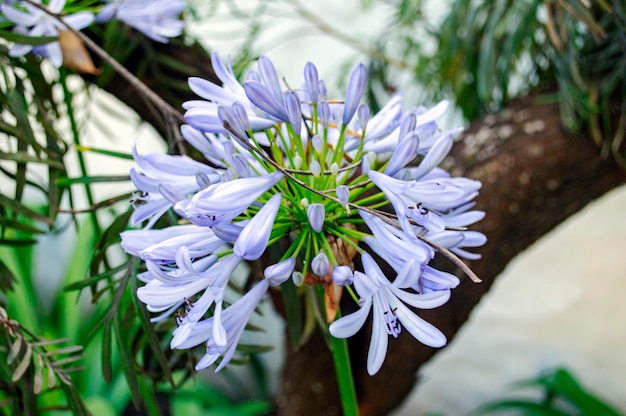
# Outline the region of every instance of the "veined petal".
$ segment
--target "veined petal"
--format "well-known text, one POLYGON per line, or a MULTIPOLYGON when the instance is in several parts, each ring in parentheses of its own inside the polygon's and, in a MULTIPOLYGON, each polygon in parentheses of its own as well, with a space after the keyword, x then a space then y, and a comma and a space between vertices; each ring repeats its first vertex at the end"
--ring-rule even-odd
POLYGON ((289 258, 281 262, 272 265, 265 268, 264 272, 264 276, 268 281, 271 286, 277 286, 285 282, 291 275, 295 267, 296 263, 296 259, 293 257, 289 257, 289 258))
POLYGON ((283 176, 279 171, 257 177, 238 179, 212 185, 205 189, 200 191, 189 201, 182 201, 176 204, 175 208, 183 212, 193 223, 203 226, 213 226, 221 222, 226 222, 230 221, 239 215, 264 193, 281 180, 283 176))
POLYGON ((386 356, 388 341, 388 335, 387 326, 383 314, 383 309, 381 303, 385 302, 379 293, 374 293, 373 308, 372 331, 368 353, 367 362, 367 368, 368 374, 372 375, 376 374, 382 365, 386 356))
POLYGON ((412 171, 412 177, 415 179, 419 179, 441 163, 450 151, 453 143, 452 135, 446 134, 441 137, 430 149, 415 171, 412 171))
POLYGON ((392 286, 389 289, 397 298, 414 307, 421 309, 432 309, 440 306, 446 303, 450 297, 450 290, 442 290, 423 294, 411 293, 401 289, 392 286))
POLYGON ((371 298, 366 299, 358 310, 335 321, 330 325, 329 330, 332 335, 337 338, 347 338, 355 335, 363 325, 369 314, 372 302, 371 298))
POLYGON ((6 4, 0 4, 0 12, 9 20, 19 25, 26 26, 26 27, 33 26, 38 22, 41 16, 40 15, 32 14, 26 12, 15 8, 6 4))
POLYGON ((385 175, 392 176, 402 169, 408 164, 415 159, 418 153, 419 141, 418 135, 414 133, 410 133, 401 140, 388 165, 384 172, 385 175))
POLYGON ((271 93, 266 86, 265 86, 260 82, 251 80, 244 82, 244 89, 250 101, 264 112, 280 120, 289 122, 289 118, 284 108, 281 96, 281 101, 277 101, 277 99, 271 95, 271 93))
POLYGON ((365 274, 355 270, 353 283, 355 288, 362 300, 371 298, 380 288, 379 282, 373 278, 365 274))
POLYGON ((244 228, 239 235, 233 249, 234 254, 247 260, 257 260, 263 253, 268 243, 275 219, 281 204, 282 195, 279 192, 272 197, 244 228))
POLYGON ((275 68, 272 62, 269 58, 265 56, 260 56, 257 63, 262 82, 267 88, 270 93, 274 98, 275 102, 282 102, 283 98, 282 90, 280 84, 275 68))
POLYGON ((185 284, 177 285, 166 285, 162 284, 158 285, 150 283, 138 289, 137 294, 138 298, 145 304, 158 307, 159 306, 167 306, 176 303, 185 298, 189 298, 208 286, 210 280, 199 279, 185 284))
POLYGON ((404 327, 412 336, 425 345, 437 348, 442 347, 446 344, 447 341, 445 336, 440 330, 411 311, 401 302, 400 302, 393 296, 388 296, 389 303, 392 308, 396 308, 395 312, 404 327))
POLYGON ((347 125, 351 120, 355 113, 364 93, 367 82, 367 68, 360 62, 353 70, 350 76, 348 83, 342 119, 343 125, 347 125))
POLYGON ((328 258, 324 252, 320 252, 317 256, 315 256, 311 262, 311 271, 316 275, 320 277, 325 277, 328 272, 330 265, 328 258))
POLYGON ((304 69, 304 76, 306 88, 308 93, 311 100, 314 104, 318 102, 318 85, 319 81, 318 72, 316 67, 312 62, 307 62, 304 69))
POLYGON ((325 217, 325 209, 323 204, 317 203, 313 203, 315 204, 310 204, 307 208, 307 214, 311 227, 314 231, 318 233, 322 231, 324 223, 325 217))

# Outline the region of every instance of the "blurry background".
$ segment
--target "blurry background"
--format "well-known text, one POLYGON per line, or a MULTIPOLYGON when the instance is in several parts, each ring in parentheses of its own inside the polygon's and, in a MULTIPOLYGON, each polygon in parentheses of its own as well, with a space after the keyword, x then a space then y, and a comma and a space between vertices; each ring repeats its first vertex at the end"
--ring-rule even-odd
MULTIPOLYGON (((583 385, 618 408, 626 412, 626 358, 623 353, 626 342, 626 303, 621 300, 626 290, 626 188, 622 185, 575 215, 511 262, 453 341, 420 371, 420 383, 395 415, 418 415, 434 412, 451 415, 467 414, 485 401, 503 397, 515 381, 536 377, 544 369, 560 366, 570 369, 583 385)), ((315 62, 332 95, 344 84, 351 67, 359 60, 371 63, 372 75, 394 80, 392 86, 374 82, 372 95, 381 102, 390 92, 386 87, 405 89, 404 106, 431 104, 438 98, 455 99, 451 89, 432 94, 431 84, 438 81, 426 67, 406 68, 414 54, 464 54, 463 44, 455 50, 439 51, 429 34, 449 18, 451 1, 320 1, 278 0, 191 1, 194 11, 188 17, 191 35, 198 37, 209 50, 217 50, 223 57, 230 54, 237 70, 260 54, 268 54, 289 85, 297 88, 302 81, 302 68, 307 61, 315 62), (418 4, 420 25, 393 24, 401 7, 418 4), (381 59, 382 67, 370 60, 371 55, 381 59)), ((140 153, 168 150, 155 131, 108 94, 94 89, 87 94, 78 85, 75 98, 86 103, 77 118, 87 120, 81 144, 126 153, 136 139, 140 153)), ((43 309, 52 307, 67 269, 58 264, 69 264, 76 257, 71 232, 42 237, 35 250, 38 260, 35 274, 43 309)), ((519 54, 515 68, 500 68, 511 75, 508 91, 490 90, 478 73, 458 82, 472 86, 477 77, 483 88, 485 106, 495 110, 508 94, 529 90, 541 76, 540 66, 531 64, 547 57, 532 54, 532 45, 519 54)), ((85 154, 90 175, 127 174, 132 162, 91 153, 85 154)), ((515 9, 504 26, 490 27, 497 40, 523 23, 523 5, 533 4, 538 12, 529 16, 544 23, 549 18, 537 1, 520 1, 518 25, 514 25, 515 9)), ((268 370, 269 388, 276 389, 284 346, 275 344, 276 350, 259 357, 268 370)), ((95 185, 95 201, 132 191, 129 183, 95 185)), ((282 339, 282 324, 267 307, 268 333, 259 337, 266 344, 282 339)), ((448 127, 469 124, 465 119, 475 117, 466 108, 455 108, 443 122, 448 127)), ((538 29, 530 38, 544 42, 547 34, 538 29)), ((119 377, 109 393, 126 389, 119 377)), ((75 206, 85 206, 88 202, 76 192, 75 206)), ((76 153, 69 153, 67 165, 76 167, 76 153)), ((108 211, 100 215, 110 221, 114 212, 108 211)), ((67 176, 81 176, 77 168, 67 176)), ((482 17, 484 25, 491 24, 487 16, 482 17)), ((2 183, 4 193, 9 185, 2 183)))

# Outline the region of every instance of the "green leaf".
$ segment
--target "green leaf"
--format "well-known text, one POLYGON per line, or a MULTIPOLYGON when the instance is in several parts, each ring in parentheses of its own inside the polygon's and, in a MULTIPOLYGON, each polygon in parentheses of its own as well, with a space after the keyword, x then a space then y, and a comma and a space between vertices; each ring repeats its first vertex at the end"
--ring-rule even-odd
POLYGON ((32 210, 17 202, 9 198, 4 195, 0 194, 0 206, 3 206, 13 211, 14 212, 25 216, 36 221, 44 222, 52 226, 55 222, 53 220, 32 210))
POLYGON ((75 184, 89 184, 96 183, 119 182, 126 182, 130 181, 130 176, 126 175, 113 175, 109 176, 86 176, 70 178, 68 177, 61 177, 56 180, 57 187, 58 186, 66 187, 75 184))
POLYGON ((18 33, 12 31, 0 30, 0 37, 17 44, 37 46, 53 42, 59 39, 55 36, 31 36, 18 33))
POLYGON ((26 350, 22 359, 20 363, 14 372, 11 380, 14 382, 18 381, 24 374, 28 368, 30 364, 32 355, 32 350, 31 346, 26 343, 26 350))
POLYGON ((289 333, 289 337, 293 348, 298 348, 301 338, 303 329, 301 307, 299 298, 296 287, 290 279, 280 286, 282 298, 284 302, 286 310, 287 326, 289 333))
POLYGON ((133 160, 132 154, 124 153, 106 149, 96 148, 88 146, 79 145, 75 148, 81 152, 89 152, 94 153, 101 154, 127 160, 133 160))
POLYGON ((0 259, 0 292, 7 292, 13 290, 13 284, 16 283, 16 278, 6 265, 0 259))
MULTIPOLYGON (((159 339, 154 329, 154 325, 150 322, 151 317, 144 304, 138 301, 138 297, 133 295, 132 298, 135 308, 139 312, 140 324, 143 332, 154 355, 164 374, 164 376, 169 382, 173 388, 175 388, 175 384, 167 358, 164 353, 159 339)), ((131 278, 131 290, 133 294, 137 293, 137 288, 136 268, 133 268, 133 272, 131 278)))
POLYGON ((64 164, 56 160, 48 158, 39 158, 24 151, 22 152, 16 152, 12 153, 0 152, 0 160, 9 160, 14 161, 20 163, 28 163, 26 162, 35 163, 46 164, 54 167, 58 169, 64 169, 64 164))

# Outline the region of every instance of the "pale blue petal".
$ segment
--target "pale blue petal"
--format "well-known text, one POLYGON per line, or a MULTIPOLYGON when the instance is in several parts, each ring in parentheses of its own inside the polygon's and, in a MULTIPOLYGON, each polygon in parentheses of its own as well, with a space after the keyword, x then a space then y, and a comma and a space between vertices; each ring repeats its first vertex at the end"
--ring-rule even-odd
POLYGON ((239 235, 232 250, 234 254, 247 260, 256 260, 263 254, 268 243, 275 219, 281 204, 282 195, 278 192, 267 201, 263 207, 250 221, 244 228, 239 235))
POLYGON ((366 299, 358 310, 335 321, 329 326, 329 330, 332 335, 337 338, 347 338, 352 336, 358 332, 363 325, 369 314, 372 302, 371 298, 366 299))
POLYGON ((369 375, 375 375, 381 367, 386 356, 388 341, 388 335, 386 323, 383 314, 383 310, 381 307, 381 302, 385 302, 378 293, 374 294, 373 308, 372 331, 367 360, 367 370, 369 375))

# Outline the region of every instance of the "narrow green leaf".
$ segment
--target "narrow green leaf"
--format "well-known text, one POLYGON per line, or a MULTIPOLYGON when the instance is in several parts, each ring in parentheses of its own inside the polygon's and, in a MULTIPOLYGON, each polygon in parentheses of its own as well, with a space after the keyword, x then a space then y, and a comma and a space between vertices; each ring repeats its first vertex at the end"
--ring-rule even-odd
POLYGON ((59 338, 55 339, 47 340, 43 339, 36 342, 32 342, 31 345, 39 347, 47 347, 55 345, 57 345, 70 342, 71 340, 67 338, 59 338))
POLYGON ((136 408, 139 408, 141 401, 141 395, 135 361, 131 348, 128 342, 129 338, 127 331, 123 328, 121 316, 117 313, 113 319, 113 328, 117 342, 121 366, 127 382, 131 395, 133 403, 136 408))
MULTIPOLYGON (((75 362, 80 360, 83 358, 82 354, 77 354, 79 355, 74 355, 70 356, 57 360, 53 361, 57 367, 61 367, 67 364, 75 362)), ((63 370, 66 371, 68 370, 63 370)))
POLYGON ((18 240, 14 239, 10 239, 0 238, 0 245, 4 245, 16 247, 27 246, 29 246, 34 244, 38 241, 34 239, 20 239, 18 240))
POLYGON ((10 366, 12 363, 18 355, 21 349, 23 339, 22 336, 17 335, 15 342, 12 344, 7 360, 7 362, 10 366))
POLYGON ((110 382, 112 377, 112 367, 111 363, 112 359, 112 341, 111 337, 112 329, 110 323, 105 323, 103 333, 102 363, 102 367, 103 377, 106 382, 110 382))
POLYGON ((70 291, 79 290, 92 285, 96 284, 102 280, 107 279, 124 270, 129 267, 129 261, 119 266, 106 271, 102 273, 80 281, 71 284, 64 287, 63 290, 67 292, 70 291))
POLYGON ((29 367, 32 355, 32 349, 30 345, 26 344, 26 351, 20 363, 16 369, 12 377, 12 381, 15 382, 19 380, 24 374, 29 367))
POLYGON ((35 361, 35 374, 33 386, 33 390, 35 394, 39 394, 42 390, 43 384, 43 370, 44 366, 42 357, 37 353, 35 361))
POLYGON ((4 262, 0 260, 0 291, 5 292, 5 293, 9 291, 13 290, 13 285, 16 281, 15 277, 4 263, 4 262))
POLYGON ((51 389, 56 385, 56 378, 55 373, 53 369, 49 363, 46 363, 47 370, 48 376, 48 388, 51 389))
POLYGON ((13 212, 21 214, 25 216, 34 220, 46 223, 50 225, 54 224, 53 220, 32 210, 17 202, 9 198, 4 195, 0 194, 0 205, 12 210, 13 212))
POLYGON ((35 227, 31 225, 0 217, 0 227, 12 228, 12 229, 23 232, 31 234, 42 234, 46 232, 35 227))
POLYGON ((65 347, 50 351, 46 351, 45 355, 50 357, 65 354, 71 354, 75 352, 81 351, 85 348, 84 347, 80 345, 74 345, 66 347, 65 347))
POLYGON ((132 154, 124 153, 106 149, 96 148, 88 146, 79 145, 75 148, 81 152, 88 152, 101 154, 127 160, 133 160, 132 154))
POLYGON ((150 321, 151 317, 144 304, 140 303, 137 297, 133 295, 137 292, 137 287, 136 268, 133 268, 133 272, 131 278, 131 289, 133 294, 132 299, 136 310, 139 311, 139 316, 142 329, 155 358, 163 371, 165 377, 175 390, 175 382, 172 375, 170 366, 161 346, 159 338, 154 329, 154 325, 150 321))
POLYGON ((0 160, 9 160, 21 163, 26 163, 28 162, 33 163, 46 164, 54 167, 60 169, 64 169, 64 165, 60 162, 56 160, 48 158, 40 158, 36 156, 30 154, 26 152, 19 152, 9 153, 0 151, 0 160))
POLYGON ((61 177, 56 179, 56 185, 59 186, 66 187, 75 184, 88 184, 97 183, 120 182, 126 182, 130 181, 130 176, 126 175, 112 175, 110 176, 86 176, 70 178, 71 177, 61 177))
POLYGON ((296 287, 290 279, 280 286, 281 293, 286 309, 287 326, 289 333, 289 337, 293 348, 297 348, 301 339, 303 327, 300 301, 296 287))
POLYGON ((17 44, 37 46, 53 42, 59 39, 55 36, 31 36, 18 33, 12 31, 0 30, 0 37, 17 44))
POLYGON ((257 354, 269 352, 275 349, 274 348, 273 346, 258 345, 248 344, 241 344, 241 343, 237 345, 237 351, 248 354, 257 354))

